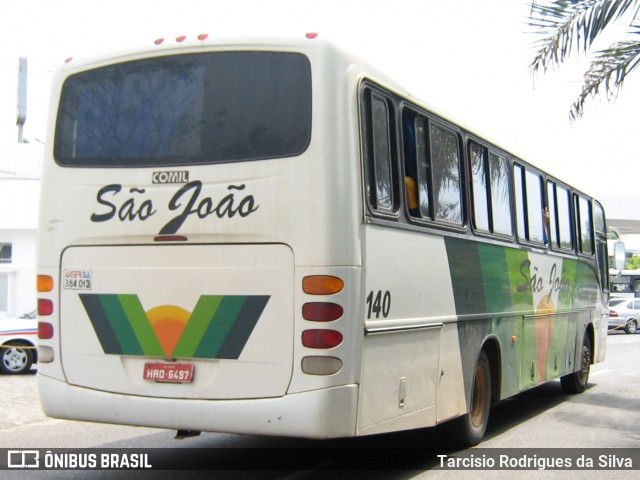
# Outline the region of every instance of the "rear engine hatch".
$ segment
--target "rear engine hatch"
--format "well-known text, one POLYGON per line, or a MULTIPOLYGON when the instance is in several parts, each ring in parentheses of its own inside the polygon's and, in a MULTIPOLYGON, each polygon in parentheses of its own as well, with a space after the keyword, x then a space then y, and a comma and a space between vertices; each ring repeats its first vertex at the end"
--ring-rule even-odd
POLYGON ((280 396, 285 394, 291 378, 293 350, 293 294, 294 274, 293 253, 289 247, 281 244, 253 245, 177 245, 71 247, 65 250, 62 260, 61 277, 60 333, 62 348, 62 364, 69 383, 84 387, 126 394, 160 397, 211 399, 256 398, 280 396))

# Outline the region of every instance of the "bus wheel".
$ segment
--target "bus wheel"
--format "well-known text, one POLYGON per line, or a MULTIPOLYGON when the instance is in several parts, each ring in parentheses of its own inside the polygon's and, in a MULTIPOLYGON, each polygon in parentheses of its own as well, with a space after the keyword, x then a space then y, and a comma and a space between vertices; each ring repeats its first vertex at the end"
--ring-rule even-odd
POLYGON ((475 369, 473 381, 469 412, 453 421, 447 430, 449 439, 458 447, 476 445, 482 441, 488 422, 491 403, 491 372, 488 358, 484 350, 480 354, 475 369))
POLYGON ((581 393, 585 390, 588 380, 592 358, 592 346, 587 332, 585 330, 580 357, 580 364, 577 371, 561 377, 561 386, 566 393, 581 393))

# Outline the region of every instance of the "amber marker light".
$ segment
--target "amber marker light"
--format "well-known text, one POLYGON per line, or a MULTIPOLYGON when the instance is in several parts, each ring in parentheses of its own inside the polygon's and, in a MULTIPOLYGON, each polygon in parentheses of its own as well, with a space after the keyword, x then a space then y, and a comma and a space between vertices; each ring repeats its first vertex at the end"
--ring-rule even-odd
POLYGON ((318 276, 308 276, 303 278, 303 291, 308 294, 319 295, 329 295, 339 293, 344 287, 344 283, 340 278, 332 276, 316 275, 318 276))
POLYGON ((49 292, 53 290, 53 277, 46 275, 37 275, 37 292, 49 292))

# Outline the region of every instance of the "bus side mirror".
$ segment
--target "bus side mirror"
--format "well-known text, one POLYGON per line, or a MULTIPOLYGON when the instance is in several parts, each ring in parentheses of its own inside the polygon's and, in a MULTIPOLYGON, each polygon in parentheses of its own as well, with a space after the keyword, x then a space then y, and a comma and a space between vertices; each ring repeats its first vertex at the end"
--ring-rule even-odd
POLYGON ((614 254, 615 268, 618 270, 623 270, 625 266, 626 260, 626 254, 624 242, 618 241, 614 245, 614 254))

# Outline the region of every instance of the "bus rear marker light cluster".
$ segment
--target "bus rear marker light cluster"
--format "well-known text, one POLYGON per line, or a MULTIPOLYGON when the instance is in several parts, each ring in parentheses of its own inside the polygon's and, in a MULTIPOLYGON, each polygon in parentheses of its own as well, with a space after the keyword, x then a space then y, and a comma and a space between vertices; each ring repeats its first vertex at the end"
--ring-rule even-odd
MULTIPOLYGON (((341 319, 344 313, 344 308, 336 302, 307 302, 302 305, 302 316, 304 320, 315 322, 331 322, 341 319)), ((344 281, 338 277, 327 275, 304 276, 302 283, 302 291, 309 295, 336 295, 344 289, 344 281)), ((323 350, 335 348, 343 342, 343 334, 337 330, 329 329, 309 329, 302 332, 301 340, 304 347, 323 350)), ((330 356, 306 356, 302 358, 301 368, 304 373, 311 375, 333 375, 342 369, 343 363, 341 359, 330 356)))
MULTIPOLYGON (((54 281, 52 276, 46 275, 37 275, 36 282, 36 289, 38 293, 45 293, 52 292, 54 288, 54 281)), ((54 334, 54 327, 52 323, 38 321, 37 334, 39 340, 47 340, 53 338, 54 334)), ((49 316, 53 314, 54 309, 53 300, 42 298, 38 298, 37 303, 37 310, 38 316, 49 316)), ((52 348, 47 346, 38 345, 38 361, 41 363, 50 363, 54 361, 54 352, 52 348)))

